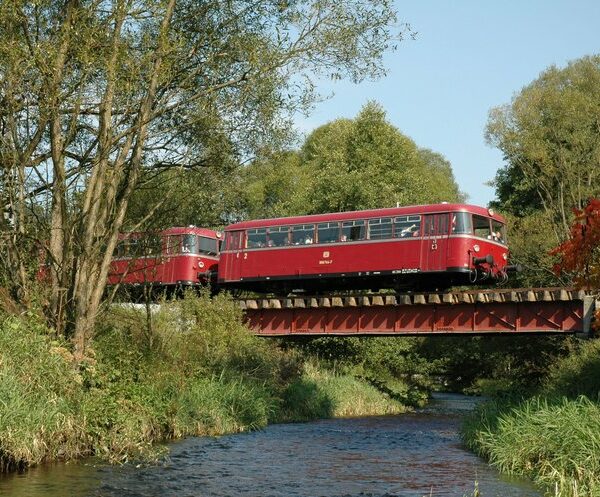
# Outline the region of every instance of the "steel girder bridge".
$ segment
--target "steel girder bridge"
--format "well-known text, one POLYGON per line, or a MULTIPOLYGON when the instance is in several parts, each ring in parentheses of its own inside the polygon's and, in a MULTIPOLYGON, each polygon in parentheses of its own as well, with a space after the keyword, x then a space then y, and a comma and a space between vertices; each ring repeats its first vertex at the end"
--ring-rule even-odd
POLYGON ((477 290, 449 292, 322 296, 309 297, 238 299, 239 306, 244 310, 247 325, 256 335, 277 337, 297 335, 320 336, 404 336, 449 335, 573 334, 589 337, 592 332, 592 319, 595 309, 600 309, 600 299, 583 291, 560 288, 542 288, 538 289, 477 290))

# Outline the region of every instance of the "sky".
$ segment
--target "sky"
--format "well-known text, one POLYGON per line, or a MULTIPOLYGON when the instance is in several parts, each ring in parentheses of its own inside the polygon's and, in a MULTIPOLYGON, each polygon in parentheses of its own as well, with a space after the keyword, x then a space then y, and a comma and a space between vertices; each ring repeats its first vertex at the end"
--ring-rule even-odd
POLYGON ((477 0, 408 0, 395 2, 400 21, 408 23, 417 34, 415 40, 407 39, 399 44, 398 49, 384 58, 388 74, 384 79, 355 85, 349 82, 320 82, 319 87, 321 94, 334 96, 318 104, 309 116, 296 118, 297 129, 305 133, 336 118, 354 118, 366 102, 373 100, 382 105, 390 122, 422 148, 429 148, 443 155, 451 162, 458 185, 468 196, 469 203, 486 206, 495 196, 493 187, 486 185, 503 164, 502 153, 485 142, 484 131, 490 109, 510 102, 514 95, 538 77, 543 70, 552 65, 563 67, 571 60, 600 52, 600 0, 477 0))

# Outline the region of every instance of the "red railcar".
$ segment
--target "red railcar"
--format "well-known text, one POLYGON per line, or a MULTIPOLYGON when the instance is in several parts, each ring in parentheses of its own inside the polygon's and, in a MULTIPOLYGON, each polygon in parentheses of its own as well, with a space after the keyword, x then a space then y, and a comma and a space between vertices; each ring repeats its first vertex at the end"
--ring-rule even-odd
POLYGON ((508 253, 504 219, 490 210, 472 205, 442 203, 438 204, 250 221, 233 224, 224 229, 225 244, 220 256, 218 283, 220 287, 268 291, 351 289, 406 288, 442 288, 459 284, 472 284, 491 280, 502 281, 507 279, 508 253))
POLYGON ((115 251, 108 280, 109 285, 119 284, 133 292, 151 284, 154 289, 170 293, 180 289, 205 286, 216 281, 221 234, 212 230, 191 226, 189 227, 176 227, 153 233, 136 232, 123 234, 115 251))

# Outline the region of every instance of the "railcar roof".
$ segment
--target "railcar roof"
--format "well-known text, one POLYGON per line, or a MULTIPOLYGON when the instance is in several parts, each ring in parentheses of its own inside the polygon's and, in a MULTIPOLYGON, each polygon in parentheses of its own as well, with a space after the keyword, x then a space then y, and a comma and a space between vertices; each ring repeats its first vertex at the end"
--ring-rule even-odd
POLYGON ((490 216, 489 209, 482 207, 468 204, 448 203, 435 204, 419 205, 377 209, 332 213, 300 216, 244 221, 232 224, 225 228, 226 231, 281 225, 325 222, 332 221, 338 221, 367 218, 385 217, 389 217, 414 214, 419 214, 451 212, 467 212, 492 218, 505 224, 505 219, 501 216, 495 213, 490 216))
POLYGON ((143 236, 145 234, 150 233, 158 235, 159 234, 165 236, 170 235, 191 234, 204 236, 217 239, 221 237, 221 233, 214 230, 192 226, 188 226, 186 227, 173 227, 162 230, 151 231, 147 232, 128 232, 120 234, 122 238, 135 237, 143 236))
POLYGON ((183 234, 191 234, 202 235, 214 238, 220 238, 220 233, 216 231, 211 229, 192 226, 186 227, 174 227, 163 230, 162 234, 166 235, 183 234))

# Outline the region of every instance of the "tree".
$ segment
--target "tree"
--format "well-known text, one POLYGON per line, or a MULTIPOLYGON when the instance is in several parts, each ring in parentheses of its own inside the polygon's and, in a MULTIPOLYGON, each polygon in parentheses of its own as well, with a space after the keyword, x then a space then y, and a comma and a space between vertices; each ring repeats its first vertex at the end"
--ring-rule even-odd
POLYGON ((576 276, 575 280, 578 285, 587 289, 600 289, 600 199, 590 199, 585 208, 574 211, 575 218, 571 227, 569 239, 564 242, 554 249, 553 253, 561 258, 554 268, 558 274, 564 271, 573 272, 576 276))
POLYGON ((588 197, 600 195, 600 141, 598 137, 600 130, 600 56, 591 56, 570 62, 563 70, 553 66, 544 71, 539 77, 515 96, 510 104, 495 108, 490 111, 486 132, 487 142, 503 151, 506 164, 498 173, 495 180, 496 192, 502 209, 522 218, 534 211, 544 211, 547 215, 549 231, 554 234, 554 245, 568 238, 572 208, 582 209, 588 197))
MULTIPOLYGON (((286 123, 284 111, 308 106, 314 97, 310 78, 316 75, 355 80, 382 75, 381 57, 395 39, 390 31, 396 17, 389 0, 339 2, 331 0, 259 1, 177 0, 13 1, 0 3, 0 160, 3 203, 14 212, 15 223, 7 229, 8 250, 15 255, 28 240, 27 217, 41 204, 48 208, 37 220, 45 226, 45 235, 39 242, 46 247, 49 260, 51 293, 47 312, 57 332, 73 337, 76 358, 83 357, 99 310, 111 257, 131 199, 144 168, 203 167, 226 142, 234 156, 243 157, 279 138, 286 123)), ((155 198, 147 207, 147 216, 162 202, 155 198)), ((22 290, 27 284, 23 277, 12 282, 22 290)), ((22 264, 16 256, 9 260, 22 264)))
POLYGON ((394 206, 398 203, 404 205, 445 201, 459 201, 464 198, 455 182, 449 162, 440 155, 429 150, 418 148, 415 143, 387 121, 384 110, 376 103, 367 103, 355 119, 337 119, 314 130, 307 138, 299 151, 276 156, 250 165, 242 181, 245 210, 252 217, 263 217, 320 213, 394 206))

